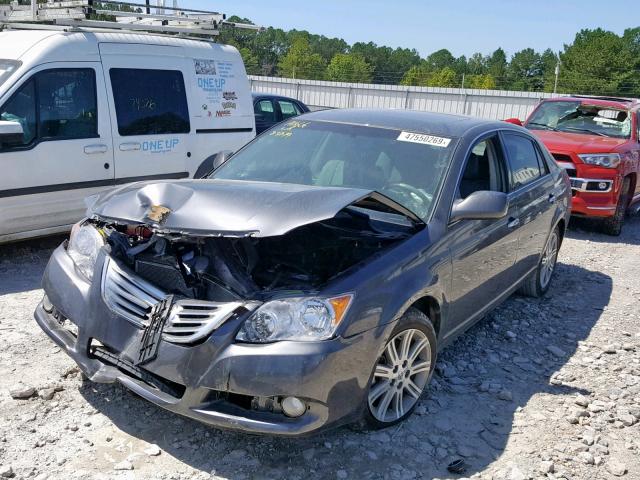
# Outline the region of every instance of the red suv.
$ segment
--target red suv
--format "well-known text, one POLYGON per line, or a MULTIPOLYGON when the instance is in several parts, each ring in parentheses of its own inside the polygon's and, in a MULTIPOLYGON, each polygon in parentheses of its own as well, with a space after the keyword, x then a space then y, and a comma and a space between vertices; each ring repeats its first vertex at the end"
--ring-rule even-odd
MULTIPOLYGON (((619 235, 627 212, 633 204, 640 201, 640 186, 637 180, 640 167, 640 101, 622 98, 573 96, 550 99, 541 102, 523 125, 533 131, 543 142, 561 167, 565 168, 571 179, 573 199, 572 215, 602 218, 604 231, 612 235, 619 235)), ((518 119, 508 119, 512 123, 522 124, 518 119)))

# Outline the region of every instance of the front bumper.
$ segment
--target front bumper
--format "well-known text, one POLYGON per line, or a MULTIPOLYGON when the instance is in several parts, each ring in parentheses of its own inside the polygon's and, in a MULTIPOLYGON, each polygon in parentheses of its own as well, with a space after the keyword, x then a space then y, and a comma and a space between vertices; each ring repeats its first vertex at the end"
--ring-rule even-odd
MULTIPOLYGON (((301 435, 352 421, 359 417, 365 404, 366 391, 379 346, 380 332, 366 332, 347 339, 340 338, 319 342, 280 342, 262 345, 234 343, 235 334, 246 317, 239 315, 228 320, 204 341, 195 345, 180 345, 161 341, 157 358, 142 366, 136 365, 136 354, 143 330, 110 310, 103 301, 99 280, 90 284, 76 272, 73 262, 62 245, 52 255, 43 278, 43 286, 49 300, 55 309, 53 314, 46 311, 42 303, 36 308, 35 319, 42 329, 75 361, 90 380, 102 383, 118 382, 153 403, 166 409, 214 426, 248 432, 289 436, 301 435), (259 410, 238 399, 265 398, 280 398, 293 395, 306 401, 309 409, 299 418, 290 418, 281 413, 259 410), (76 325, 74 333, 59 322, 61 314, 76 325)), ((95 267, 100 271, 107 257, 103 250, 95 267)))
POLYGON ((615 214, 620 185, 617 169, 608 169, 581 164, 558 161, 557 163, 569 173, 572 189, 572 215, 584 216, 609 217, 615 214))

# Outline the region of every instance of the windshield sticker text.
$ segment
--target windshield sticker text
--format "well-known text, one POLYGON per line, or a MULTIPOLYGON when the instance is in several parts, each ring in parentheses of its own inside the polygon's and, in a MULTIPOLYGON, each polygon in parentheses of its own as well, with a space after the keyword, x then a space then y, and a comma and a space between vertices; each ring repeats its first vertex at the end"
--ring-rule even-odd
POLYGON ((396 140, 407 142, 416 143, 434 146, 445 148, 449 146, 451 139, 447 138, 428 135, 402 131, 396 140))
POLYGON ((309 122, 291 121, 282 127, 270 133, 271 136, 283 137, 287 138, 292 136, 295 129, 304 128, 308 126, 309 122))

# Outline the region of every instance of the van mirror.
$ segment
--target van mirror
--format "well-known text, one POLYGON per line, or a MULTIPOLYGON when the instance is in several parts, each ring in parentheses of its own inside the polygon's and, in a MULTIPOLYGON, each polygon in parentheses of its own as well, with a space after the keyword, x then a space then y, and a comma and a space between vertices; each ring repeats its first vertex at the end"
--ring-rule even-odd
POLYGON ((22 125, 18 122, 14 121, 0 121, 0 145, 4 146, 11 145, 22 144, 24 137, 24 133, 22 125))
POLYGON ((454 202, 450 222, 466 219, 499 219, 505 217, 508 211, 508 198, 506 193, 491 191, 476 191, 471 194, 465 199, 454 202))
POLYGON ((225 163, 233 155, 233 151, 221 151, 216 154, 209 157, 202 162, 198 168, 194 176, 195 179, 200 179, 206 177, 225 163))

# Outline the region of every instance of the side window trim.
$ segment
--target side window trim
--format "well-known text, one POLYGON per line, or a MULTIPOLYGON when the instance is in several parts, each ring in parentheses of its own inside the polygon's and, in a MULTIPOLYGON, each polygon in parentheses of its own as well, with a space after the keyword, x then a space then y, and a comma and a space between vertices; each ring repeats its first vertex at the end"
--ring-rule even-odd
POLYGON ((500 169, 499 174, 503 189, 507 194, 509 191, 509 177, 507 165, 505 164, 506 158, 502 143, 497 131, 493 131, 474 140, 470 147, 466 153, 462 168, 458 176, 456 185, 454 201, 460 198, 460 186, 463 180, 464 173, 468 163, 469 159, 474 147, 480 143, 485 141, 489 141, 487 148, 493 155, 500 169))
POLYGON ((98 121, 99 117, 99 109, 98 94, 96 72, 95 68, 89 67, 80 68, 72 67, 57 67, 59 68, 43 69, 35 72, 30 75, 18 86, 14 92, 0 108, 0 112, 7 103, 11 102, 18 93, 31 81, 34 85, 35 134, 33 139, 28 144, 13 146, 8 148, 0 149, 0 153, 28 151, 33 149, 42 143, 48 142, 100 138, 98 121), (96 133, 91 135, 82 136, 48 137, 40 137, 40 94, 37 79, 38 76, 45 73, 57 72, 60 71, 90 71, 93 84, 93 90, 96 107, 96 133))

